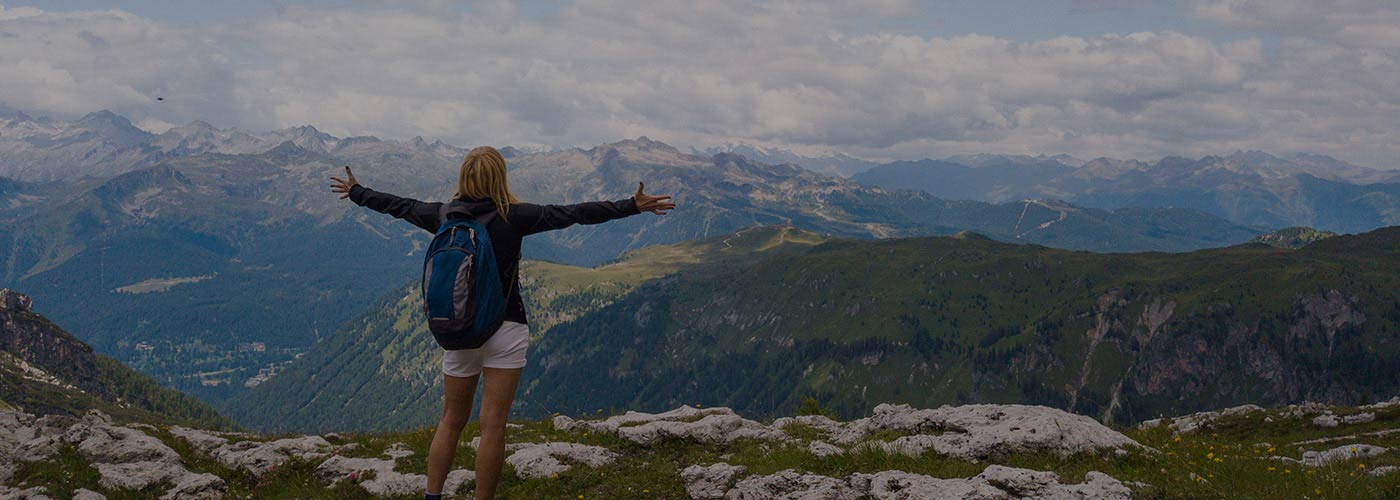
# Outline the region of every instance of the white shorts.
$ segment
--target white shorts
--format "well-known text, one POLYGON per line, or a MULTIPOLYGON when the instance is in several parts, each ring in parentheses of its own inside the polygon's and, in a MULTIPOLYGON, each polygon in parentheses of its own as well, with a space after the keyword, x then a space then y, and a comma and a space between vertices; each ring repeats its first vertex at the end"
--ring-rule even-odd
POLYGON ((506 321, 486 343, 477 349, 443 350, 442 370, 445 375, 456 377, 470 377, 481 374, 483 367, 504 369, 523 368, 526 364, 526 356, 529 340, 529 330, 526 324, 506 321))

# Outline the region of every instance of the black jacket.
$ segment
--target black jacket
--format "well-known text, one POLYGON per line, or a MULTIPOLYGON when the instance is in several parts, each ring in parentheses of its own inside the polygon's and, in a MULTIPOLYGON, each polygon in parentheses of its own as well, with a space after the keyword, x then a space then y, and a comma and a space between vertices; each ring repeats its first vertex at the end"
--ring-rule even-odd
MULTIPOLYGON (((505 320, 521 323, 527 322, 524 306, 519 290, 519 262, 522 238, 532 234, 569 227, 575 224, 597 224, 640 213, 633 199, 629 198, 624 200, 592 202, 569 205, 539 205, 527 203, 512 204, 506 217, 497 216, 486 225, 501 274, 501 283, 511 291, 507 301, 505 320)), ((440 225, 440 210, 442 203, 420 201, 375 191, 357 184, 350 188, 349 199, 358 205, 405 220, 427 231, 435 233, 440 225)), ((494 201, 489 200, 464 200, 472 212, 495 211, 494 201)))

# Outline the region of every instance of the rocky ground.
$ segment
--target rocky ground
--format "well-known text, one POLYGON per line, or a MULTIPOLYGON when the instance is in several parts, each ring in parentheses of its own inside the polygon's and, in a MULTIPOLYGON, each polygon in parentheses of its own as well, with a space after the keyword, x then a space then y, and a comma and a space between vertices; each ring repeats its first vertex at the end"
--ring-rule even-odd
MULTIPOLYGON (((1250 406, 1146 422, 1137 428, 1114 430, 1086 417, 1040 406, 982 405, 917 409, 901 405, 879 405, 869 417, 843 423, 820 415, 789 417, 766 423, 747 419, 725 408, 682 407, 661 414, 629 413, 592 419, 558 416, 549 421, 511 424, 504 495, 509 498, 865 499, 1394 498, 1399 494, 1400 398, 1396 400, 1349 409, 1307 404, 1271 409, 1250 406)), ((397 434, 278 436, 206 431, 173 425, 118 424, 96 410, 80 418, 32 415, 5 409, 0 412, 0 498, 34 499, 389 498, 417 498, 424 484, 425 456, 432 429, 397 434)), ((473 439, 463 443, 456 468, 448 476, 447 491, 459 498, 471 494, 473 439)))

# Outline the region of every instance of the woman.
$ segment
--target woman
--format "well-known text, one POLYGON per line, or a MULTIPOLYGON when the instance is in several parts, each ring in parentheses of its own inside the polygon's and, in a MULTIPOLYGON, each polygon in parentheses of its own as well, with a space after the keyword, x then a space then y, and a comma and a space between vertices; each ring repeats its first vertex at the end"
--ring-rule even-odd
MULTIPOLYGON (((518 263, 523 236, 568 227, 575 224, 596 224, 644 212, 664 215, 675 206, 668 196, 646 196, 641 183, 632 199, 563 205, 539 205, 519 202, 508 189, 505 160, 495 148, 484 146, 469 151, 461 165, 454 199, 464 202, 474 215, 496 210, 497 214, 486 226, 501 273, 501 281, 509 291, 504 323, 481 348, 443 352, 444 410, 429 451, 426 500, 439 500, 461 433, 468 420, 479 377, 485 379, 479 420, 481 439, 476 461, 476 499, 492 499, 503 467, 505 422, 524 366, 529 334, 523 302, 519 293, 518 263)), ((379 192, 360 186, 348 165, 343 178, 333 177, 332 191, 361 206, 405 220, 431 233, 438 229, 441 203, 428 203, 379 192)))

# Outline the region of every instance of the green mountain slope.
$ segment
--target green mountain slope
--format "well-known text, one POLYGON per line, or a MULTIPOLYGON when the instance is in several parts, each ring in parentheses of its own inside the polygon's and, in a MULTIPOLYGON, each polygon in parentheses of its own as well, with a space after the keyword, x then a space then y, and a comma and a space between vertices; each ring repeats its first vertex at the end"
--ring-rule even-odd
MULTIPOLYGON (((1095 254, 1004 243, 966 236, 871 241, 825 238, 786 228, 761 228, 722 238, 639 251, 596 270, 553 265, 529 267, 532 310, 552 311, 538 317, 518 410, 527 416, 618 409, 652 410, 684 404, 723 405, 765 416, 790 412, 807 396, 843 416, 862 414, 878 402, 906 402, 920 407, 957 402, 1030 402, 1051 405, 1119 422, 1248 402, 1279 403, 1308 399, 1348 404, 1400 391, 1400 234, 1400 227, 1323 240, 1298 250, 1251 245, 1179 254, 1095 254)), ((291 369, 240 398, 225 411, 249 426, 281 430, 428 422, 438 410, 436 351, 420 323, 411 290, 406 289, 294 363, 291 369), (322 424, 334 411, 352 403, 359 418, 322 424), (362 398, 363 387, 378 388, 362 398)))
POLYGON ((788 411, 809 394, 844 415, 860 413, 879 400, 926 405, 970 401, 1043 403, 1112 420, 1129 421, 1245 402, 1280 403, 1304 399, 1351 402, 1397 392, 1400 314, 1400 227, 1329 239, 1298 250, 1246 246, 1179 254, 1090 254, 985 241, 927 238, 870 242, 837 240, 797 255, 679 274, 665 283, 649 283, 607 307, 555 328, 533 349, 524 399, 554 412, 619 407, 658 408, 685 402, 733 406, 760 413, 788 411))
POLYGON ((6 289, 0 289, 0 403, 32 413, 79 416, 89 409, 99 409, 125 421, 159 422, 233 429, 235 424, 205 404, 191 397, 161 386, 148 377, 122 365, 113 358, 95 354, 91 348, 31 309, 28 297, 6 289))
MULTIPOLYGON (((323 340, 276 377, 222 404, 223 410, 244 425, 267 430, 349 429, 390 430, 433 422, 441 410, 440 350, 428 333, 422 317, 417 285, 410 284, 384 298, 347 323, 346 328, 323 340)), ((650 247, 628 253, 616 262, 592 269, 528 260, 522 267, 522 290, 530 306, 532 334, 538 339, 555 325, 569 322, 609 304, 647 282, 664 279, 684 269, 752 258, 759 255, 788 255, 827 240, 823 236, 791 229, 764 229, 695 242, 650 247)))

